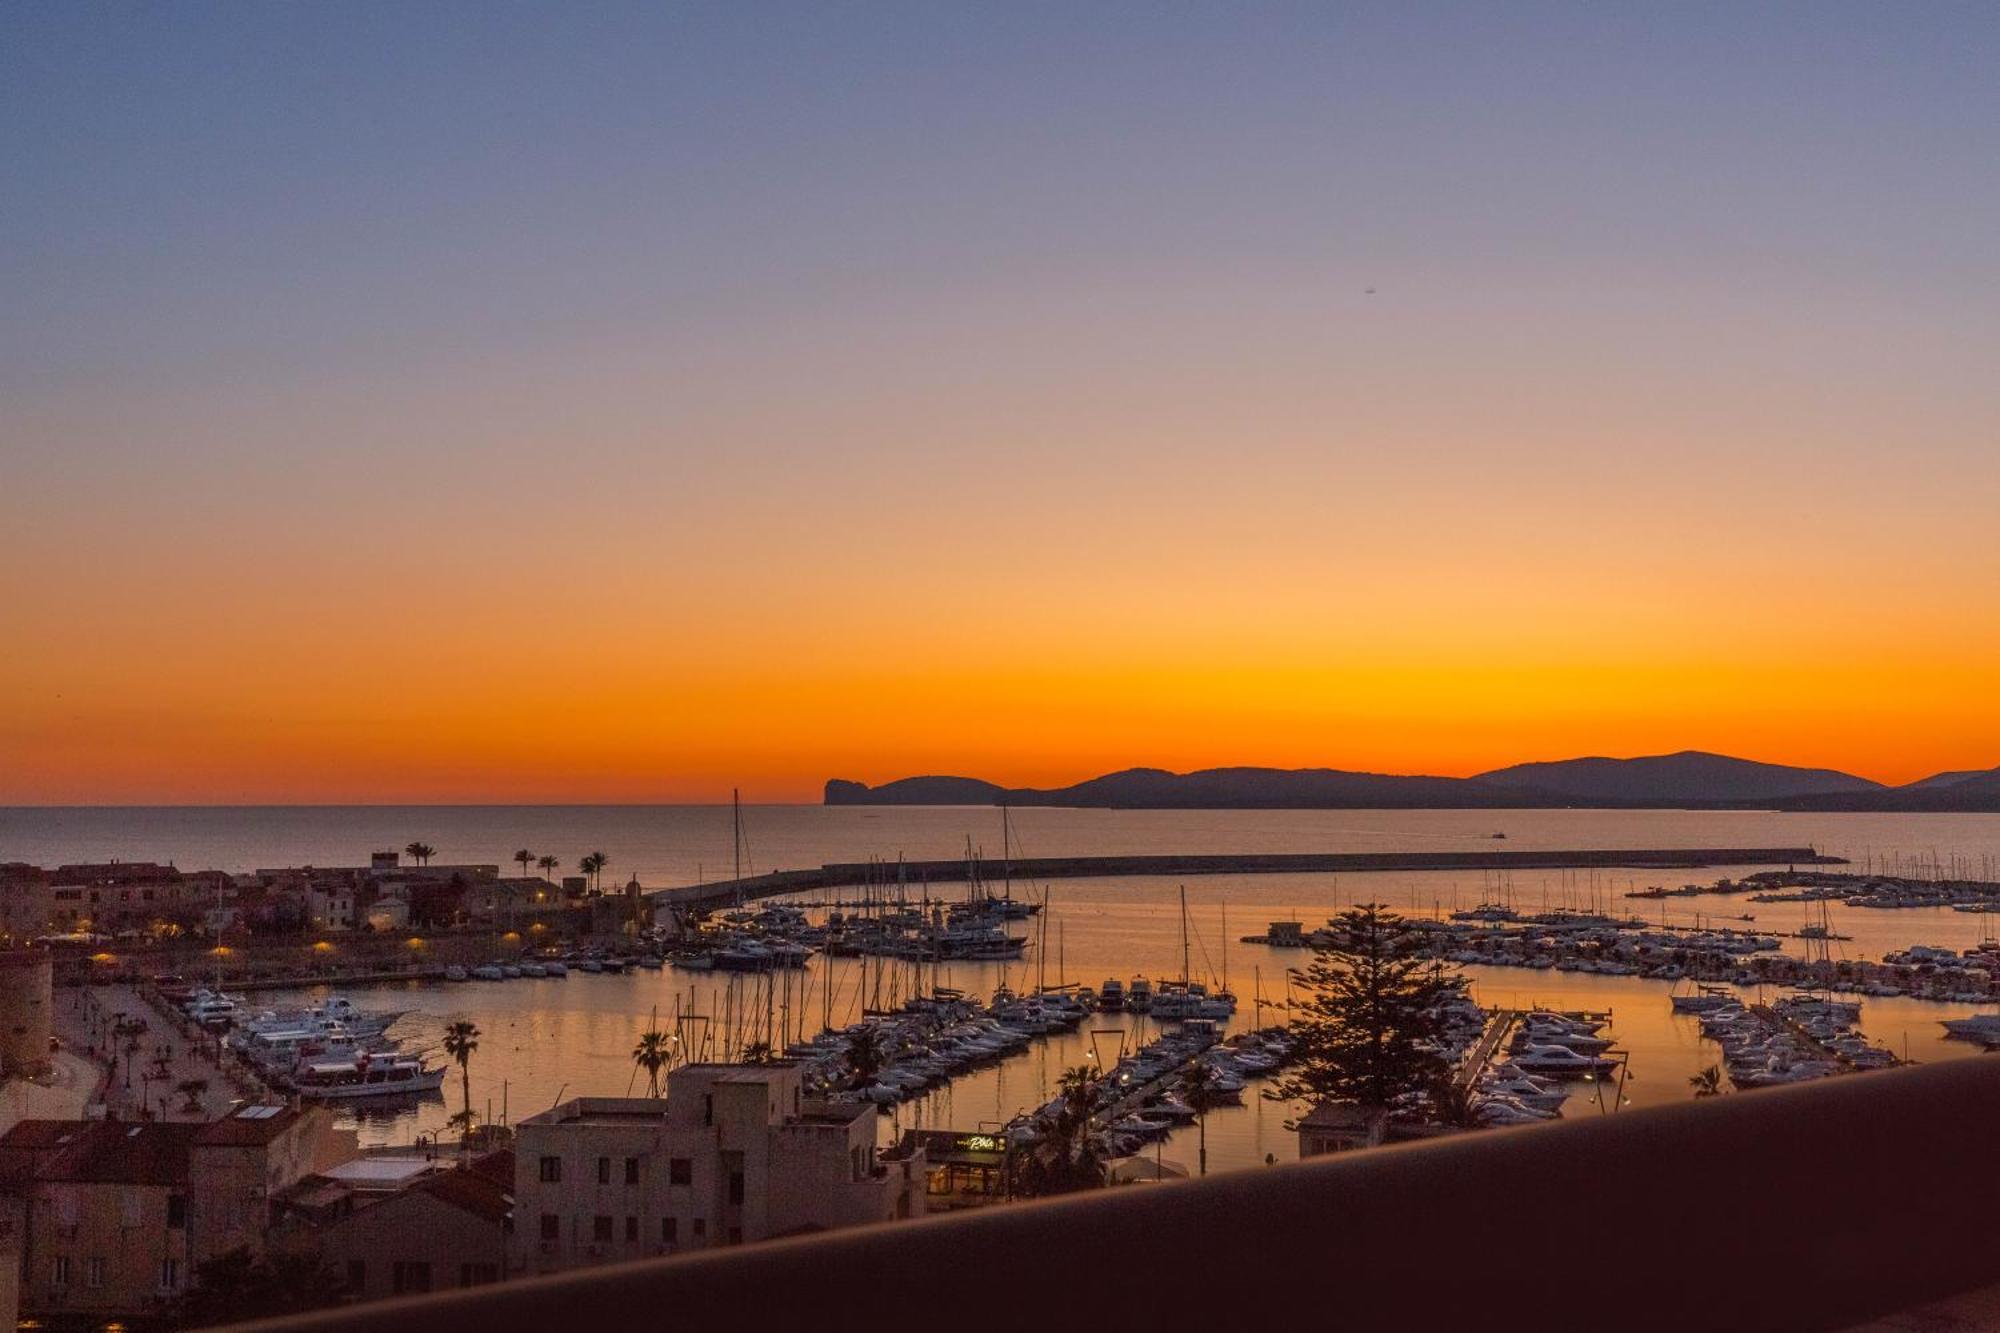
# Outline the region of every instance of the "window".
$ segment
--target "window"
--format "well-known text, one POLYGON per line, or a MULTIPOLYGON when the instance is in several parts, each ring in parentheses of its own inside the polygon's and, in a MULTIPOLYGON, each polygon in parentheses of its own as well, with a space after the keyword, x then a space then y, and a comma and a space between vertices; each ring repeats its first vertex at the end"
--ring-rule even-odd
POLYGON ((703 1094, 703 1124, 706 1126, 714 1124, 714 1098, 712 1094, 703 1094))
POLYGON ((366 1262, 360 1259, 349 1259, 346 1265, 346 1284, 350 1294, 359 1295, 364 1292, 366 1284, 366 1262))
POLYGON ((171 1228, 185 1228, 187 1220, 187 1200, 185 1195, 169 1194, 167 1201, 167 1225, 171 1228))
POLYGON ((636 1157, 626 1157, 624 1161, 624 1184, 629 1185, 636 1185, 640 1183, 640 1160, 636 1157))
POLYGON ((394 1263, 392 1269, 392 1293, 399 1294, 430 1292, 432 1288, 431 1267, 428 1262, 400 1260, 394 1263))
POLYGON ((460 1286, 467 1287, 496 1283, 499 1279, 498 1266, 492 1263, 462 1263, 460 1267, 460 1286))
POLYGON ((163 1292, 172 1292, 178 1290, 180 1285, 180 1261, 175 1258, 165 1258, 161 1260, 159 1272, 159 1289, 163 1292))
POLYGON ((85 1281, 86 1286, 94 1289, 101 1288, 104 1284, 105 1260, 101 1257, 92 1257, 86 1260, 85 1281))
POLYGON ((625 1219, 625 1242, 634 1243, 639 1240, 639 1218, 634 1215, 627 1215, 625 1219))
POLYGON ((728 1229, 726 1243, 733 1245, 742 1244, 742 1230, 740 1226, 732 1226, 728 1229))
POLYGON ((544 1213, 540 1215, 540 1238, 544 1241, 556 1241, 560 1239, 560 1220, 558 1214, 544 1213))
POLYGON ((70 1259, 66 1256, 55 1256, 52 1261, 51 1270, 51 1284, 56 1287, 67 1287, 70 1279, 70 1259))
POLYGON ((692 1185, 692 1161, 688 1158, 671 1158, 669 1164, 669 1185, 692 1185))
POLYGON ((611 1183, 611 1158, 607 1156, 597 1158, 597 1177, 599 1185, 607 1185, 611 1183))
POLYGON ((613 1219, 608 1215, 595 1215, 593 1222, 593 1241, 600 1243, 610 1243, 613 1239, 613 1219))
POLYGON ((730 1173, 728 1184, 728 1202, 734 1205, 741 1205, 744 1201, 745 1185, 743 1171, 737 1170, 730 1173))
POLYGON ((539 1182, 544 1183, 560 1183, 562 1179, 562 1163, 560 1157, 554 1156, 541 1156, 539 1163, 539 1182))
POLYGON ((677 1242, 678 1236, 677 1219, 673 1217, 663 1217, 661 1221, 661 1241, 665 1244, 673 1244, 677 1242))
POLYGON ((701 1238, 705 1236, 705 1219, 697 1217, 693 1219, 692 1230, 694 1237, 701 1238))

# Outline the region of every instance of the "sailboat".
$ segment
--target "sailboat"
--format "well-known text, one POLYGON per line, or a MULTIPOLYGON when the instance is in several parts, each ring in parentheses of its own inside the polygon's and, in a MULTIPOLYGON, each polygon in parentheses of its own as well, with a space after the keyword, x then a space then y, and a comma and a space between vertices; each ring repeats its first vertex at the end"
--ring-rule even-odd
POLYGON ((1226 1019, 1235 1012, 1235 1000, 1225 989, 1220 994, 1210 995, 1205 984, 1191 978, 1191 953, 1185 887, 1180 888, 1181 934, 1183 965, 1180 983, 1163 987, 1152 1003, 1152 1016, 1163 1021, 1194 1019, 1226 1019))

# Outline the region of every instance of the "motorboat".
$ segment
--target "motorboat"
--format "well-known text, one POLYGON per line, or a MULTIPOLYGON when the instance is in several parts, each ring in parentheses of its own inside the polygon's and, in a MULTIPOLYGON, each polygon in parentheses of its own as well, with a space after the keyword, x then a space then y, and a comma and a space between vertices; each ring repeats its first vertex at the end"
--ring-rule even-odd
POLYGON ((1967 1040, 1988 1041, 2000 1039, 2000 1013, 1984 1013, 1965 1018, 1940 1020, 1948 1037, 1967 1040))
POLYGON ((1672 1011, 1676 1013, 1703 1014, 1735 1006, 1741 1003, 1733 993, 1717 987, 1702 987, 1697 992, 1689 994, 1678 994, 1670 997, 1672 1011))
POLYGON ((1527 1042, 1531 1045, 1556 1046, 1570 1049, 1582 1054, 1597 1054, 1614 1044, 1611 1038, 1556 1029, 1530 1027, 1526 1032, 1527 1042))
POLYGON ((1567 1077, 1584 1077, 1608 1074, 1618 1067, 1618 1061, 1595 1055, 1586 1055, 1563 1045, 1530 1045, 1512 1056, 1512 1064, 1530 1074, 1544 1073, 1567 1077))

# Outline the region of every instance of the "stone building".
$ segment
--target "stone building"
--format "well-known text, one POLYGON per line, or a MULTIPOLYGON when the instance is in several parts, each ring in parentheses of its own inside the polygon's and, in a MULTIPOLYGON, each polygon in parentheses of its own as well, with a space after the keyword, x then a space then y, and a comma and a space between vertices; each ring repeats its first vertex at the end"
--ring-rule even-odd
POLYGON ((10 1077, 38 1077, 49 1070, 52 1029, 51 958, 45 948, 0 951, 0 1081, 10 1077))
POLYGON ((363 1301, 502 1281, 508 1270, 508 1229, 512 1205, 514 1157, 503 1149, 461 1165, 449 1158, 366 1157, 300 1181, 279 1200, 271 1243, 274 1249, 312 1255, 344 1282, 349 1300, 363 1301))
POLYGON ((516 1144, 514 1267, 520 1271, 545 1272, 907 1217, 923 1213, 925 1171, 922 1156, 885 1166, 876 1155, 877 1114, 872 1107, 805 1100, 798 1067, 781 1062, 755 1065, 690 1065, 669 1073, 666 1098, 578 1098, 519 1123, 516 1144))
POLYGON ((262 1253, 272 1197, 302 1176, 354 1151, 353 1136, 334 1133, 327 1111, 248 1105, 217 1121, 201 1124, 139 1122, 26 1120, 0 1138, 0 1196, 18 1210, 20 1303, 23 1315, 122 1319, 146 1314, 175 1299, 188 1286, 200 1264, 239 1247, 262 1253))

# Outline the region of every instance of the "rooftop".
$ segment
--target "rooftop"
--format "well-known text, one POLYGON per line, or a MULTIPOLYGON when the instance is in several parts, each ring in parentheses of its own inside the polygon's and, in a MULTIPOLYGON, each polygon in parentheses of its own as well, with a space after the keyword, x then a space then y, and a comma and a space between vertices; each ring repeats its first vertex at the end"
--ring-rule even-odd
POLYGON ((161 1186, 185 1183, 189 1176, 190 1150, 202 1125, 111 1121, 62 1121, 26 1120, 0 1138, 0 1179, 18 1182, 26 1179, 161 1186))
POLYGON ((260 1146, 275 1140, 304 1117, 307 1112, 285 1105, 259 1104, 240 1107, 224 1118, 198 1126, 195 1142, 202 1146, 260 1146))
POLYGON ((579 1097, 561 1103, 552 1109, 524 1118, 517 1123, 521 1126, 581 1125, 585 1124, 624 1125, 648 1121, 663 1122, 666 1114, 666 1101, 662 1098, 633 1098, 579 1097))

